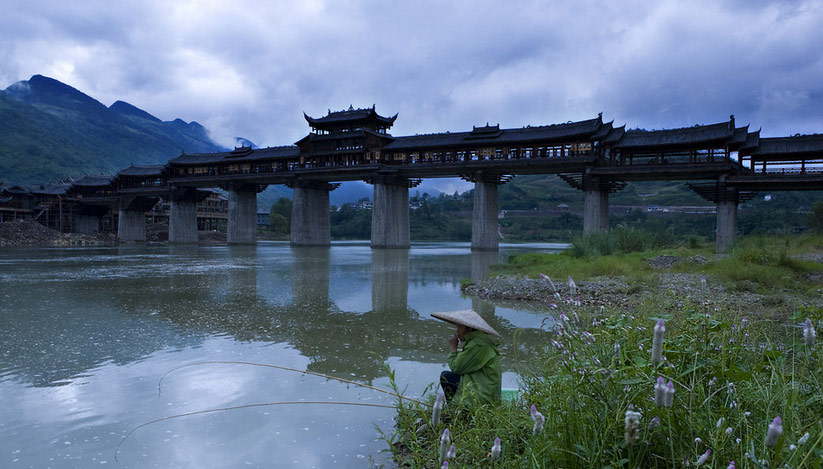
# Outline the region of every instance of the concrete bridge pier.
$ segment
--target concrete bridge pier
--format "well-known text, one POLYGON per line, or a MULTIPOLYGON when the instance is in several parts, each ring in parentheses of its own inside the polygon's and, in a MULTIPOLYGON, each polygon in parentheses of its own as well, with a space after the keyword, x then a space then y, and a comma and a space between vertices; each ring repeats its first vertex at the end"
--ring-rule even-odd
POLYGON ((156 205, 158 199, 154 197, 136 196, 138 197, 125 197, 121 199, 118 215, 117 237, 120 242, 145 242, 147 233, 146 230, 146 212, 156 205))
POLYGON ((174 244, 196 244, 198 240, 197 217, 197 192, 196 188, 190 187, 179 187, 171 190, 171 202, 169 220, 169 243, 174 244))
POLYGON ((293 203, 291 223, 290 242, 292 246, 330 246, 330 221, 329 212, 330 208, 329 193, 336 187, 325 182, 306 180, 296 180, 293 184, 293 203))
POLYGON ((142 242, 146 241, 146 221, 145 212, 137 210, 129 210, 121 208, 118 215, 118 230, 117 237, 120 242, 142 242))
POLYGON ((373 182, 374 188, 372 221, 371 226, 371 248, 375 249, 392 248, 406 249, 410 247, 409 202, 409 181, 401 178, 382 177, 377 179, 373 182))
POLYGON ((243 184, 241 185, 234 185, 226 187, 228 191, 227 243, 231 245, 247 245, 256 243, 257 211, 257 201, 256 197, 259 189, 259 185, 243 184))
POLYGON ((100 231, 100 227, 101 217, 94 215, 79 214, 75 216, 74 223, 74 232, 79 234, 94 235, 98 234, 100 231))
POLYGON ((609 191, 598 188, 586 188, 585 192, 583 222, 583 229, 585 234, 608 230, 609 224, 609 191))
POLYGON ((717 196, 716 209, 717 224, 716 233, 716 252, 720 253, 725 252, 732 246, 736 237, 738 225, 737 220, 737 211, 739 200, 739 193, 736 189, 726 186, 724 179, 718 180, 716 196, 717 196))
POLYGON ((498 179, 495 175, 491 180, 485 179, 478 173, 475 177, 475 183, 473 203, 472 232, 471 250, 482 250, 495 251, 499 249, 498 217, 498 179))
POLYGON ((716 252, 720 253, 725 252, 732 246, 736 237, 737 229, 737 212, 738 202, 731 200, 726 200, 722 201, 718 201, 716 207, 717 220, 716 239, 716 252))

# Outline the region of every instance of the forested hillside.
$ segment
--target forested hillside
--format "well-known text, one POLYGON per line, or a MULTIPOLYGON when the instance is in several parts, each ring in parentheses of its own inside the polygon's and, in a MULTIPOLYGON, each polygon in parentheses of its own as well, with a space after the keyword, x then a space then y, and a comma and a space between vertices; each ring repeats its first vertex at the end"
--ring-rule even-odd
POLYGON ((191 153, 220 151, 224 149, 212 142, 204 128, 196 122, 187 123, 179 119, 165 122, 130 104, 118 100, 109 107, 71 87, 51 78, 35 75, 29 80, 15 83, 0 93, 0 181, 12 183, 28 183, 51 181, 95 173, 112 174, 133 164, 162 164, 184 151, 191 153))

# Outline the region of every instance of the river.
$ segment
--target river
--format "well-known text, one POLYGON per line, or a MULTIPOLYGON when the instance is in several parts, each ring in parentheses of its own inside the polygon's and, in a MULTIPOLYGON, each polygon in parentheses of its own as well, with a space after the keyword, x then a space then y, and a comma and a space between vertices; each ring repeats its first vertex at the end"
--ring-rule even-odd
POLYGON ((517 304, 497 305, 461 295, 460 280, 486 276, 490 265, 515 252, 557 250, 564 246, 548 244, 503 245, 499 252, 471 252, 467 243, 414 243, 410 250, 372 250, 363 242, 333 243, 332 248, 291 248, 287 243, 261 242, 255 246, 174 246, 162 245, 72 249, 17 248, 0 251, 0 468, 176 467, 212 468, 241 467, 369 467, 372 463, 392 465, 379 431, 391 434, 394 411, 389 408, 341 405, 337 402, 393 405, 394 397, 353 385, 306 374, 244 364, 196 364, 205 361, 253 362, 306 370, 388 389, 387 366, 395 371, 397 385, 409 396, 421 397, 443 371, 452 327, 429 316, 430 312, 475 308, 503 335, 504 387, 517 387, 517 374, 538 346, 545 312, 517 304), (280 402, 297 402, 191 415, 139 426, 166 417, 212 409, 280 402))

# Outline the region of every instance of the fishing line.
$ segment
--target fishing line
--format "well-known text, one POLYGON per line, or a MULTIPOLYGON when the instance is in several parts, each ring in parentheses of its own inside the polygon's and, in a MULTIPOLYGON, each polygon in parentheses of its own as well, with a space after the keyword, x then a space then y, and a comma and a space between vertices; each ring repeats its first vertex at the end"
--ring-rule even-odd
POLYGON ((276 402, 248 404, 243 405, 203 410, 173 415, 153 420, 142 424, 129 431, 121 440, 116 448, 114 458, 118 462, 118 454, 121 447, 128 437, 137 430, 146 426, 165 421, 175 419, 202 414, 241 409, 258 407, 282 405, 304 404, 319 405, 343 405, 367 407, 382 408, 395 408, 394 406, 382 404, 351 402, 321 401, 280 401, 276 402))
POLYGON ((161 385, 166 376, 175 371, 187 367, 208 364, 235 364, 264 367, 317 376, 330 380, 334 380, 361 387, 387 394, 428 407, 433 406, 431 404, 384 389, 346 379, 323 374, 315 372, 277 365, 240 361, 203 361, 186 364, 173 368, 165 373, 158 382, 158 395, 161 395, 161 385))

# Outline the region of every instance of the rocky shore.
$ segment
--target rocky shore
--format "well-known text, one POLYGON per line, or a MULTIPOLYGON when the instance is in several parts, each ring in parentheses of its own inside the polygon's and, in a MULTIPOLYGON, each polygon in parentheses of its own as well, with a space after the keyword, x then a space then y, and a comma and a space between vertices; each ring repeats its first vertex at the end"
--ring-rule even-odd
POLYGON ((56 247, 73 246, 89 246, 112 245, 117 243, 116 237, 109 233, 102 233, 95 236, 70 233, 62 233, 56 230, 48 228, 36 222, 20 220, 0 223, 0 246, 52 246, 56 247))
MULTIPOLYGON (((78 246, 103 246, 120 244, 114 233, 100 233, 96 235, 87 235, 71 233, 63 233, 46 227, 37 222, 20 220, 0 223, 0 246, 40 246, 55 247, 78 246)), ((161 243, 168 241, 168 225, 162 224, 152 224, 147 227, 147 242, 161 243)), ((226 244, 226 234, 214 231, 200 231, 199 236, 199 243, 209 245, 226 244)))
MULTIPOLYGON (((823 307, 823 288, 817 289, 817 295, 810 296, 792 290, 764 291, 756 285, 744 286, 731 290, 710 277, 705 280, 701 274, 675 273, 663 271, 680 262, 686 260, 693 262, 707 261, 703 259, 686 259, 673 256, 661 256, 649 260, 649 264, 658 271, 643 283, 631 283, 628 279, 602 277, 587 281, 576 281, 576 293, 572 294, 567 279, 553 279, 558 296, 548 280, 501 275, 464 285, 462 289, 464 294, 492 301, 523 301, 546 305, 579 302, 580 306, 599 307, 616 307, 631 308, 651 295, 664 295, 674 298, 687 299, 706 306, 723 305, 759 313, 780 316, 791 313, 793 309, 799 306, 823 307)), ((810 277, 811 282, 819 276, 819 272, 810 277)), ((823 262, 815 256, 814 261, 823 262)))

